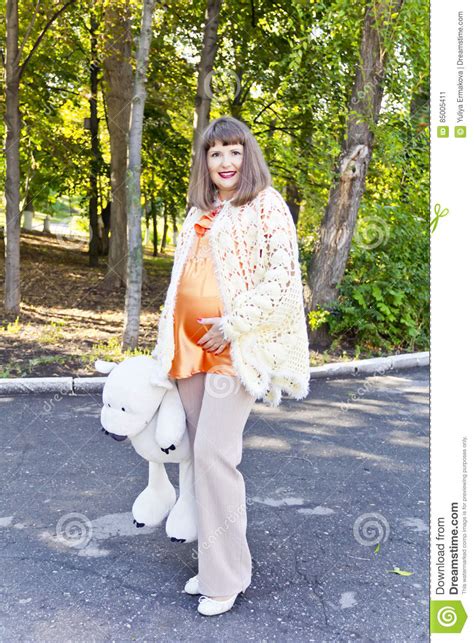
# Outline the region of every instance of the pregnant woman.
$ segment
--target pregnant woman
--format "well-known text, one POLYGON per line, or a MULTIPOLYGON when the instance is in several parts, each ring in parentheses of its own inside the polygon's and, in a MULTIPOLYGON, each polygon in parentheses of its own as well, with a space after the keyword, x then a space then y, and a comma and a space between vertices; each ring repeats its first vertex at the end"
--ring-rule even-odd
POLYGON ((187 427, 193 452, 198 535, 198 574, 187 581, 185 591, 190 594, 201 594, 197 610, 204 615, 216 615, 231 609, 239 593, 245 591, 251 583, 252 561, 246 534, 247 523, 245 482, 237 467, 242 458, 243 432, 254 402, 259 399, 273 407, 280 405, 282 390, 295 399, 303 399, 309 392, 309 354, 296 231, 290 212, 281 195, 271 185, 271 177, 258 144, 247 125, 232 117, 222 117, 212 121, 200 138, 189 189, 190 209, 178 238, 170 284, 159 322, 157 343, 153 353, 159 374, 175 379, 186 414, 187 427))

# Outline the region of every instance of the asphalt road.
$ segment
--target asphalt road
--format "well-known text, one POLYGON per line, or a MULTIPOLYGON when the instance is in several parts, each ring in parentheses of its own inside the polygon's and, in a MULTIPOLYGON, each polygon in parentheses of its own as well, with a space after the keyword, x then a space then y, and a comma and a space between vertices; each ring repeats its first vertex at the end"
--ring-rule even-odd
MULTIPOLYGON (((1 451, 0 564, 0 641, 296 641, 429 641, 428 537, 429 521, 429 368, 416 368, 375 376, 311 380, 311 395, 303 401, 285 399, 277 410, 256 402, 244 433, 244 455, 240 467, 246 481, 248 504, 248 538, 253 560, 252 584, 230 612, 214 617, 201 616, 196 609, 198 598, 183 593, 184 582, 198 571, 192 544, 169 542, 162 527, 137 529, 132 523, 131 504, 146 484, 147 467, 128 442, 118 443, 100 432, 99 396, 36 396, 0 397, 1 451), (392 573, 397 568, 412 575, 392 573)), ((167 468, 172 481, 177 488, 177 466, 167 468)))

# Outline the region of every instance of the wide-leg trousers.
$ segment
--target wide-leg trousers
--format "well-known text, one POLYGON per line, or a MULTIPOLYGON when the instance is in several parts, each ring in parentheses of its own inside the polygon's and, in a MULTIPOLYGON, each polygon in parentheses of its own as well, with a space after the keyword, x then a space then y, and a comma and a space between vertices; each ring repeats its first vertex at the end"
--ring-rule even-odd
POLYGON ((200 593, 209 596, 225 596, 245 591, 250 584, 252 569, 251 556, 246 536, 247 523, 245 482, 241 472, 236 468, 242 459, 243 432, 252 407, 256 399, 245 390, 238 377, 210 372, 199 372, 190 377, 175 380, 185 410, 187 425, 194 461, 194 478, 197 507, 198 553, 198 580, 200 593))

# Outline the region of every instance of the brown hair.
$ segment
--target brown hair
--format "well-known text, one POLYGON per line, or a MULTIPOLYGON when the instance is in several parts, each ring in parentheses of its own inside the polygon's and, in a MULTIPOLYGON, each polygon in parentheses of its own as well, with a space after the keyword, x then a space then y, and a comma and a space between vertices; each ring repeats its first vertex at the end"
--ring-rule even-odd
POLYGON ((231 116, 224 116, 214 120, 207 126, 200 138, 193 166, 188 193, 188 201, 191 206, 195 206, 206 212, 212 209, 214 201, 217 195, 217 191, 210 177, 207 162, 207 152, 218 140, 224 145, 243 144, 243 157, 240 172, 240 180, 235 193, 231 200, 231 204, 237 206, 243 205, 254 199, 261 190, 272 184, 271 175, 260 148, 254 136, 248 127, 241 121, 231 116))

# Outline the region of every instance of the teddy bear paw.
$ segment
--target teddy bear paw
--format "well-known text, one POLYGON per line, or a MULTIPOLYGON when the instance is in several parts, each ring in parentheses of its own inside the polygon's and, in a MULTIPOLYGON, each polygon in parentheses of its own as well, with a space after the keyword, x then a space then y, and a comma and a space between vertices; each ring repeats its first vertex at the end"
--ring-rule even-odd
POLYGON ((172 444, 167 448, 162 448, 160 449, 168 455, 170 450, 175 450, 176 448, 177 447, 173 444, 172 444))
POLYGON ((136 499, 132 507, 132 515, 135 521, 137 527, 144 525, 148 527, 158 526, 169 513, 176 503, 176 492, 170 481, 166 484, 163 484, 160 490, 148 487, 143 490, 136 499))

